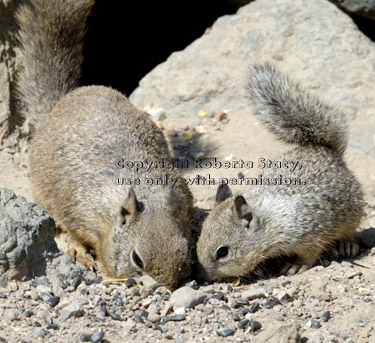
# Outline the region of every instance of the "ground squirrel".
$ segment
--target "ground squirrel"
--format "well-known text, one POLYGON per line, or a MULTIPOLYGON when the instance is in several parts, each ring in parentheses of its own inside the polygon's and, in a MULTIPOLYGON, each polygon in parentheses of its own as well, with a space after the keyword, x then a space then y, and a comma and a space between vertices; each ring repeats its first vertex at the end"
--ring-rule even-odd
MULTIPOLYGON (((216 205, 205 221, 197 245, 197 253, 203 277, 209 280, 244 276, 249 274, 266 259, 283 255, 297 255, 296 262, 285 266, 282 272, 294 273, 305 270, 313 266, 322 252, 336 241, 351 242, 364 212, 362 191, 359 183, 343 162, 343 156, 346 145, 346 129, 341 111, 322 103, 278 71, 269 63, 256 65, 250 70, 247 90, 251 101, 254 105, 256 114, 280 140, 297 145, 280 160, 287 161, 298 161, 301 167, 293 172, 289 169, 280 170, 270 169, 263 174, 264 183, 277 183, 280 173, 285 179, 298 178, 307 184, 295 185, 249 185, 244 195, 233 196, 228 186, 219 186, 216 198, 216 205)), ((349 245, 348 255, 356 255, 358 247, 355 243, 349 245)))
POLYGON ((21 57, 22 67, 18 79, 18 95, 24 107, 24 116, 35 129, 30 150, 30 165, 33 194, 36 203, 47 210, 55 220, 59 231, 68 233, 69 253, 78 260, 89 266, 94 262, 87 251, 93 250, 100 269, 110 277, 129 277, 147 273, 170 288, 175 288, 180 277, 185 274, 190 256, 190 239, 188 229, 192 205, 191 193, 176 171, 161 167, 137 170, 130 167, 131 163, 151 161, 172 161, 164 135, 146 113, 142 112, 129 103, 125 96, 115 90, 103 86, 77 87, 80 75, 83 40, 86 28, 86 21, 95 0, 33 0, 30 5, 23 5, 16 14, 20 29, 21 57), (166 178, 177 180, 173 188, 170 184, 158 185, 149 184, 166 178), (126 168, 120 169, 125 164, 115 163, 122 160, 126 162, 126 168))

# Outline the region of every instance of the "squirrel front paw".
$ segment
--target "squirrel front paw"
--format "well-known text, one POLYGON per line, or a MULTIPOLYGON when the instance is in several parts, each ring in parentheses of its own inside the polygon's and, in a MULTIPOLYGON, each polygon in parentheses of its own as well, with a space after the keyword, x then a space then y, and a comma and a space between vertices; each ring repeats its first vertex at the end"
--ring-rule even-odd
POLYGON ((67 252, 73 260, 80 263, 90 270, 94 271, 98 270, 97 265, 97 264, 94 258, 87 249, 86 247, 85 247, 81 244, 77 242, 73 242, 74 241, 68 241, 68 250, 67 252))

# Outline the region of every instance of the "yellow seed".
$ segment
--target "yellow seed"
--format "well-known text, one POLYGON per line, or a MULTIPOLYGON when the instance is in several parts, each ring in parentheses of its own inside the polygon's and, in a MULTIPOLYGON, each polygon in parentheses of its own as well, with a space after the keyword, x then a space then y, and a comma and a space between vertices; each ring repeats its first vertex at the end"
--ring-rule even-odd
POLYGON ((206 140, 210 139, 209 138, 208 134, 207 136, 206 134, 203 138, 206 140))
POLYGON ((207 112, 203 110, 200 110, 198 114, 200 117, 205 117, 207 114, 207 112))
POLYGON ((362 331, 360 334, 361 338, 367 338, 368 336, 368 332, 366 331, 362 331))
POLYGON ((164 128, 161 122, 160 121, 156 121, 155 123, 159 129, 163 130, 164 128))
POLYGON ((190 141, 192 138, 192 136, 188 135, 189 136, 185 136, 184 139, 186 141, 190 141))

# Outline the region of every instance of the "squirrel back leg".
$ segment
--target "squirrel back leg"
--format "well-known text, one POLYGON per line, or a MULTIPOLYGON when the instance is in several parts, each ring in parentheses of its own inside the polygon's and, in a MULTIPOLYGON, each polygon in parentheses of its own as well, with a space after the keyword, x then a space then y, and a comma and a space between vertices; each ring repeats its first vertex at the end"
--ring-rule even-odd
POLYGON ((359 254, 359 245, 355 239, 349 240, 351 239, 344 239, 339 241, 333 246, 328 250, 328 254, 333 260, 342 259, 351 259, 355 257, 359 254))
POLYGON ((337 249, 338 251, 339 257, 344 258, 353 258, 357 256, 359 252, 359 246, 357 242, 353 241, 342 241, 338 243, 337 249))
MULTIPOLYGON (((318 244, 316 247, 312 247, 304 251, 298 252, 296 260, 293 262, 289 262, 285 264, 281 271, 281 275, 294 275, 298 273, 301 273, 311 268, 315 265, 319 258, 319 256, 325 251, 318 244)), ((329 255, 333 257, 333 259, 344 258, 353 258, 358 255, 359 250, 359 246, 353 236, 353 239, 347 238, 338 242, 337 242, 336 246, 332 246, 328 249, 329 255)))

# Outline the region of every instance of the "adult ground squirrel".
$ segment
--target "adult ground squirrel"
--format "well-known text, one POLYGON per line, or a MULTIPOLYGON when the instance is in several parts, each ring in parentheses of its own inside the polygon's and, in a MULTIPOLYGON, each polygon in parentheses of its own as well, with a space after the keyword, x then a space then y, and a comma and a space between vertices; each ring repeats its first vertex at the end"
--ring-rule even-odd
POLYGON ((95 0, 33 0, 30 5, 24 5, 19 9, 17 17, 20 28, 21 57, 22 67, 18 80, 18 95, 24 105, 24 116, 36 130, 31 143, 30 165, 33 194, 36 203, 47 210, 55 220, 59 230, 67 233, 70 253, 74 258, 90 267, 94 262, 88 252, 92 249, 100 268, 110 277, 129 277, 147 273, 170 288, 175 288, 180 277, 185 274, 190 257, 189 236, 188 229, 192 205, 191 193, 176 171, 161 166, 136 169, 135 162, 141 163, 162 161, 171 162, 168 145, 161 131, 145 113, 140 111, 130 104, 125 96, 114 90, 103 86, 77 87, 80 75, 85 24, 95 0), (163 185, 152 185, 153 181, 163 181, 163 185), (121 164, 115 161, 126 161, 121 164))
MULTIPOLYGON (((286 168, 282 170, 272 168, 265 170, 262 178, 258 178, 258 185, 249 185, 244 195, 233 196, 228 186, 219 186, 216 199, 217 204, 205 221, 197 245, 197 253, 204 279, 218 279, 248 275, 261 263, 269 258, 284 255, 297 255, 296 262, 285 266, 283 271, 291 274, 308 269, 313 266, 322 252, 336 241, 351 242, 364 212, 364 205, 360 184, 346 166, 343 160, 343 156, 346 145, 346 128, 343 122, 343 115, 336 109, 322 103, 278 71, 269 63, 261 65, 255 65, 249 73, 248 90, 250 99, 254 105, 256 114, 281 141, 297 144, 295 148, 278 160, 298 162, 299 166, 293 171, 286 168), (287 185, 292 178, 296 184, 301 179, 301 185, 287 185)), ((350 243, 348 255, 356 255, 358 246, 350 243)))

